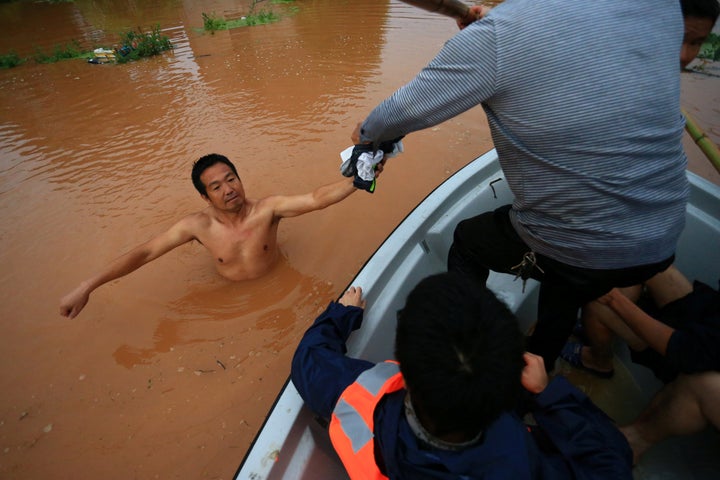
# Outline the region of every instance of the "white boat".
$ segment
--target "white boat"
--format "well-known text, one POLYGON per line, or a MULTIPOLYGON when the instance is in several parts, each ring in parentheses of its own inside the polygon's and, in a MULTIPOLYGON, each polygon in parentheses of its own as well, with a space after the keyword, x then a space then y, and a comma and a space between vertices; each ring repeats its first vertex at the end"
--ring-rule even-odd
MULTIPOLYGON (((422 277, 446 270, 446 258, 455 225, 463 219, 511 202, 512 197, 499 165, 496 152, 492 150, 473 161, 439 186, 405 218, 370 258, 350 284, 362 287, 367 300, 362 328, 352 334, 348 343, 348 355, 376 362, 392 358, 396 311, 401 308, 408 293, 422 277)), ((330 443, 326 430, 305 407, 292 382, 288 380, 236 473, 236 480, 293 479, 337 479, 348 478, 330 443)), ((696 279, 716 287, 720 273, 720 187, 688 172, 691 188, 686 227, 679 243, 676 266, 691 279, 696 279)), ((696 435, 668 440, 648 452, 635 470, 635 478, 720 479, 720 433, 713 430, 696 435)), ((518 316, 524 328, 532 323, 536 310, 538 283, 529 279, 523 294, 522 282, 509 275, 492 273, 487 284, 518 316)), ((618 356, 631 374, 643 396, 641 407, 661 385, 646 368, 631 364, 626 350, 619 348, 618 356)))

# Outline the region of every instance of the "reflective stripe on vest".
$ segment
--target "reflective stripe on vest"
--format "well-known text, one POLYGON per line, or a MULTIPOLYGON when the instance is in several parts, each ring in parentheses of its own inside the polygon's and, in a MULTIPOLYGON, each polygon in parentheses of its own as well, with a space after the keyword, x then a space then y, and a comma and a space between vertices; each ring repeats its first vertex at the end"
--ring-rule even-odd
POLYGON ((375 408, 384 395, 394 392, 404 387, 404 382, 397 362, 387 361, 378 364, 360 374, 354 383, 347 387, 341 395, 332 414, 329 431, 332 443, 351 479, 387 479, 376 465, 374 453, 373 415, 375 408))

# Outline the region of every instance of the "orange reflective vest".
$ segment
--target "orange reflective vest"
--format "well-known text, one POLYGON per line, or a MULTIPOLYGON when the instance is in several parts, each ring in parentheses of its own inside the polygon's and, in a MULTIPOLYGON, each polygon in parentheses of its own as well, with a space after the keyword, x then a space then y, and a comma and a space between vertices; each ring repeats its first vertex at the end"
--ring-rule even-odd
POLYGON ((398 362, 387 361, 378 364, 360 374, 354 383, 348 386, 341 395, 332 414, 329 429, 330 439, 346 470, 352 480, 374 480, 387 479, 388 477, 382 474, 376 463, 374 453, 374 425, 373 416, 375 408, 384 395, 394 392, 404 387, 404 381, 400 372, 398 362))

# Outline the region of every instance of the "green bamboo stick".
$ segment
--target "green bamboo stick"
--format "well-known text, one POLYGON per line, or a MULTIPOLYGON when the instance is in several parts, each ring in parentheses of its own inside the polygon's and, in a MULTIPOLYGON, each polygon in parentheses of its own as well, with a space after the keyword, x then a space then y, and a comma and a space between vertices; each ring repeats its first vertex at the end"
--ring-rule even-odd
POLYGON ((698 126, 693 119, 689 116, 685 110, 681 110, 685 117, 686 123, 685 128, 691 137, 719 173, 720 173, 720 151, 716 145, 712 142, 698 126))

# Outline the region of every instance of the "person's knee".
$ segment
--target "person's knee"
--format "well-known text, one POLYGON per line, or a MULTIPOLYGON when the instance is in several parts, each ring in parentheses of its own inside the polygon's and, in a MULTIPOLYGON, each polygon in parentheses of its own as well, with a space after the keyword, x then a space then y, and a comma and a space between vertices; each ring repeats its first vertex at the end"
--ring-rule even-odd
POLYGON ((454 230, 453 235, 454 245, 464 245, 467 241, 468 238, 473 236, 472 233, 475 228, 473 228, 473 219, 464 219, 457 224, 454 230))
POLYGON ((681 374, 676 378, 675 382, 677 385, 696 393, 711 392, 716 392, 720 391, 720 372, 714 371, 706 371, 706 372, 687 374, 681 374))
POLYGON ((674 382, 679 390, 687 391, 691 395, 696 398, 699 403, 705 403, 709 402, 716 403, 720 396, 720 372, 714 371, 691 374, 681 374, 676 378, 674 382))
POLYGON ((694 374, 681 374, 674 380, 666 385, 658 394, 660 401, 656 402, 667 415, 682 419, 681 428, 674 434, 688 434, 699 431, 709 423, 716 428, 720 428, 720 404, 717 400, 720 396, 720 372, 710 371, 694 374))
POLYGON ((486 252, 491 245, 487 244, 486 236, 482 234, 482 227, 478 222, 477 217, 460 221, 456 226, 453 235, 453 242, 451 246, 452 255, 462 258, 465 262, 470 261, 474 263, 485 263, 486 252))

